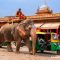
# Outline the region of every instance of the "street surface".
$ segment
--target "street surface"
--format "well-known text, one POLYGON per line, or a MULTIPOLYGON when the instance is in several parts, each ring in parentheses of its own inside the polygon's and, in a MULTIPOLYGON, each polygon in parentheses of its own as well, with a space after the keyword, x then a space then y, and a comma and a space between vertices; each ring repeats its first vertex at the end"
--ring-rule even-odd
POLYGON ((57 54, 49 52, 41 53, 37 53, 34 55, 30 55, 28 51, 28 48, 24 46, 25 47, 21 47, 20 52, 21 53, 17 54, 15 52, 15 46, 13 46, 13 48, 14 52, 7 52, 6 46, 5 48, 0 48, 0 60, 60 60, 60 55, 55 55, 57 54))

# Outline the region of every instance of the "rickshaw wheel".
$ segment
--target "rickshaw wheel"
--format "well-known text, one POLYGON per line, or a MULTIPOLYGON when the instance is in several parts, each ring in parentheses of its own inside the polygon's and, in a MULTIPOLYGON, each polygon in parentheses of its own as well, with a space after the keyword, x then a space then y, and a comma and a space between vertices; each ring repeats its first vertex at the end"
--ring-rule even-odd
POLYGON ((43 51, 45 50, 41 50, 41 53, 45 52, 43 51))
POLYGON ((1 46, 0 46, 1 49, 3 47, 1 46))
POLYGON ((58 55, 60 55, 60 51, 58 49, 57 54, 58 55))

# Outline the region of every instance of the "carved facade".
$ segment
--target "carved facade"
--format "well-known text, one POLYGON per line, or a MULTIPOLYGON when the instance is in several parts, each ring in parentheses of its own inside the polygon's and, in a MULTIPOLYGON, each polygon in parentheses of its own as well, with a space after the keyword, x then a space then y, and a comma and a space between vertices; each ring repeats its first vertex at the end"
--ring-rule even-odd
POLYGON ((57 28, 60 25, 60 13, 53 13, 53 11, 48 6, 44 5, 42 6, 37 10, 37 12, 35 13, 35 15, 32 16, 27 16, 27 19, 32 19, 35 22, 36 27, 40 27, 45 29, 45 28, 48 28, 49 27, 49 28, 57 28), (54 25, 56 25, 55 27, 54 25), (52 25, 50 26, 50 25, 52 25), (52 27, 53 26, 53 27, 52 27))

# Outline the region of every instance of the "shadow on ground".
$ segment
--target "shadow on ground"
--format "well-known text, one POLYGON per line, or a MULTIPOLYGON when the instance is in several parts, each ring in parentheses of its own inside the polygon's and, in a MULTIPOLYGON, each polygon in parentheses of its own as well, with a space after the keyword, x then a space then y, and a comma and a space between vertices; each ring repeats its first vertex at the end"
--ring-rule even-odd
MULTIPOLYGON (((54 53, 53 53, 49 51, 49 52, 46 51, 42 53, 40 52, 38 52, 34 55, 36 56, 40 56, 47 57, 56 56, 58 54, 54 53)), ((19 55, 20 54, 25 54, 29 55, 29 52, 27 51, 20 51, 19 55)), ((6 48, 7 49, 6 47, 2 47, 4 48, 0 48, 1 49, 3 50, 0 50, 0 51, 5 52, 7 52, 6 48)), ((15 51, 15 48, 14 49, 15 51)), ((14 53, 14 52, 13 51, 13 53, 14 53)))

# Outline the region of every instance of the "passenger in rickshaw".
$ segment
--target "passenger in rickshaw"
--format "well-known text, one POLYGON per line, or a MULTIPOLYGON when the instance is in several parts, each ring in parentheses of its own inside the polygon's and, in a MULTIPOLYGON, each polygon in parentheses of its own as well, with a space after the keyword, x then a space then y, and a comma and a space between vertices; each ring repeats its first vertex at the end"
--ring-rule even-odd
POLYGON ((58 33, 58 38, 60 41, 60 26, 59 24, 58 33))

